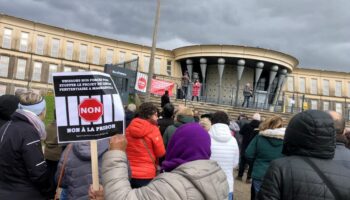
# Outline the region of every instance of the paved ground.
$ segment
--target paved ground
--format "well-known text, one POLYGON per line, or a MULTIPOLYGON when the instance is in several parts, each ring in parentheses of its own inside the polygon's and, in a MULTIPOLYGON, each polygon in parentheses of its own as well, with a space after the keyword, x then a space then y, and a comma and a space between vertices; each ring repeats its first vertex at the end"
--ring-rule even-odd
MULTIPOLYGON (((237 200, 250 200, 250 190, 251 184, 249 183, 248 185, 245 181, 245 175, 243 178, 243 181, 240 181, 235 179, 234 182, 234 199, 237 200)), ((234 172, 235 177, 237 176, 237 172, 235 169, 234 172)))

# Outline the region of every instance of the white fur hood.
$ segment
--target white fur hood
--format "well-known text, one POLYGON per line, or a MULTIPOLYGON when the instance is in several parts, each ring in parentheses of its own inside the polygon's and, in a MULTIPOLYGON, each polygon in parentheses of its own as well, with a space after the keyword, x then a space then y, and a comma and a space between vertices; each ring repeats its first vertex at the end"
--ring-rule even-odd
POLYGON ((275 129, 267 129, 263 131, 260 131, 259 134, 260 135, 267 137, 272 138, 282 139, 283 141, 284 137, 286 128, 279 128, 275 129))

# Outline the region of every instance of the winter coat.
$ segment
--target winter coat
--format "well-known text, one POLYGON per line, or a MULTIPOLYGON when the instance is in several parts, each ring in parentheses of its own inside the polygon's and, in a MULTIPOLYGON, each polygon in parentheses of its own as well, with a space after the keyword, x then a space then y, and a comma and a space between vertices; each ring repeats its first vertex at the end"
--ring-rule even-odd
POLYGON ((244 97, 251 97, 252 95, 252 88, 247 86, 245 86, 243 92, 244 97))
POLYGON ((259 131, 258 128, 260 124, 260 121, 254 120, 253 119, 250 123, 246 124, 241 128, 240 133, 243 137, 241 147, 241 156, 244 156, 246 149, 253 138, 257 135, 259 131))
POLYGON ((156 175, 156 170, 154 160, 161 157, 165 155, 165 149, 161 135, 158 127, 155 125, 144 119, 138 118, 134 118, 131 122, 129 126, 126 130, 126 138, 128 142, 126 150, 131 169, 132 174, 132 178, 139 179, 153 179, 156 175), (151 158, 148 152, 150 152, 152 156, 151 158))
MULTIPOLYGON (((56 174, 56 179, 58 181, 65 155, 68 150, 68 156, 66 162, 64 174, 62 178, 61 187, 66 189, 67 195, 67 200, 83 200, 88 199, 88 192, 89 188, 92 183, 91 155, 90 146, 90 142, 78 142, 72 144, 72 148, 67 147, 62 154, 61 158, 59 162, 56 174)), ((97 148, 99 164, 99 176, 101 173, 101 165, 102 155, 107 151, 108 147, 108 139, 97 141, 97 148)))
POLYGON ((167 103, 170 103, 170 100, 169 95, 167 95, 165 94, 161 96, 161 105, 162 109, 167 103))
POLYGON ((194 118, 191 116, 178 115, 177 117, 177 121, 172 125, 168 126, 165 130, 164 134, 163 135, 163 140, 165 147, 166 148, 168 144, 169 143, 172 136, 175 132, 177 128, 184 124, 194 122, 194 118))
POLYGON ((206 200, 221 200, 228 199, 228 185, 225 174, 216 162, 211 160, 198 160, 186 163, 181 165, 170 172, 162 173, 156 177, 146 186, 136 189, 131 189, 127 174, 126 156, 124 152, 116 150, 109 151, 104 155, 102 165, 102 177, 104 188, 105 199, 122 200, 206 200))
POLYGON ((184 87, 188 87, 189 83, 190 83, 190 79, 189 79, 188 75, 184 75, 181 80, 181 86, 184 87))
POLYGON ((57 127, 56 122, 51 122, 53 123, 48 124, 46 128, 47 136, 46 140, 45 141, 45 149, 44 153, 45 157, 46 160, 55 161, 59 161, 62 151, 62 146, 60 145, 58 145, 57 132, 57 127))
POLYGON ((19 98, 13 95, 3 95, 1 96, 0 97, 0 127, 10 120, 12 115, 18 107, 19 102, 19 98))
POLYGON ((266 173, 265 177, 258 196, 260 200, 282 199, 285 200, 306 199, 310 200, 335 199, 331 191, 319 175, 304 159, 308 158, 318 167, 321 172, 329 181, 340 195, 340 199, 349 199, 350 195, 350 168, 344 166, 333 160, 335 149, 335 131, 332 118, 326 113, 320 111, 311 110, 297 114, 291 120, 286 131, 282 153, 288 156, 272 161, 270 166, 266 173))
POLYGON ((246 158, 254 161, 253 166, 252 177, 258 180, 262 180, 272 160, 279 158, 283 156, 282 152, 284 133, 285 135, 285 128, 279 128, 277 129, 269 129, 262 131, 252 140, 247 148, 245 155, 246 158))
POLYGON ((171 118, 162 117, 164 118, 158 119, 158 125, 162 136, 163 136, 165 131, 169 126, 174 124, 174 120, 171 116, 171 118))
POLYGON ((42 150, 41 142, 39 134, 32 124, 30 124, 27 118, 18 113, 14 113, 11 118, 11 120, 0 129, 0 199, 20 200, 24 199, 29 200, 34 200, 47 199, 45 198, 53 185, 53 180, 50 180, 49 174, 42 150))
POLYGON ((129 111, 131 110, 126 110, 125 113, 125 128, 127 128, 135 116, 135 112, 129 111))
POLYGON ((236 139, 232 135, 228 125, 220 123, 215 123, 217 124, 212 125, 209 131, 209 134, 211 138, 211 155, 210 159, 217 161, 219 165, 225 173, 229 184, 229 192, 233 192, 234 184, 233 179, 233 175, 232 173, 234 168, 238 165, 239 159, 239 150, 238 145, 236 139))
POLYGON ((193 84, 192 91, 192 96, 199 96, 201 85, 199 82, 197 82, 193 84))

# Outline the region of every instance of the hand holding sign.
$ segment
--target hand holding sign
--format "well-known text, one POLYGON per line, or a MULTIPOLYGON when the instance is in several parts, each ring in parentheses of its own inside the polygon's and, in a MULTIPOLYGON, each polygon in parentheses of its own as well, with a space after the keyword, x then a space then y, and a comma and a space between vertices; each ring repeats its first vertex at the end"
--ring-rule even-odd
POLYGON ((124 151, 125 153, 127 145, 127 141, 125 137, 126 136, 120 135, 116 135, 110 138, 110 150, 117 150, 124 151))

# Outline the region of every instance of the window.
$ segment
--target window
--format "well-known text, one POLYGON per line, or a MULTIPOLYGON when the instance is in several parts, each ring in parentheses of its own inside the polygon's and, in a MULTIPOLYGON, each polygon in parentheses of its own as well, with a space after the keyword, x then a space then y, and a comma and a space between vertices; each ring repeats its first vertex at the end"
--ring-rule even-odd
POLYGON ((87 58, 87 45, 82 45, 84 44, 80 45, 80 52, 79 61, 82 62, 86 62, 87 58))
POLYGON ((52 41, 51 52, 51 56, 54 57, 58 57, 59 53, 59 46, 60 40, 58 39, 53 38, 52 41))
POLYGON ((113 62, 113 55, 114 53, 112 49, 108 49, 106 53, 106 64, 112 64, 113 62))
POLYGON ((0 85, 0 96, 6 94, 6 85, 0 85))
POLYGON ((64 72, 72 72, 72 68, 70 67, 64 66, 63 71, 64 72))
POLYGON ((57 70, 58 66, 54 64, 50 64, 49 67, 48 82, 48 83, 52 83, 53 81, 52 73, 57 72, 57 70))
POLYGON ((100 61, 100 48, 98 47, 94 47, 93 52, 93 64, 99 65, 100 61))
POLYGON ((32 76, 32 80, 35 81, 41 81, 41 77, 42 63, 40 62, 34 62, 34 64, 32 76))
POLYGON ((335 81, 335 96, 340 97, 342 96, 342 81, 335 81))
POLYGON ((42 55, 44 54, 44 45, 45 37, 43 36, 39 35, 37 36, 36 47, 36 53, 42 55))
POLYGON ((323 82, 323 95, 328 96, 329 96, 329 80, 324 79, 323 82))
POLYGON ((335 103, 335 111, 339 113, 340 114, 342 114, 343 109, 342 108, 342 103, 335 103))
POLYGON ((135 72, 138 64, 138 58, 137 60, 138 56, 137 54, 132 54, 131 56, 131 60, 133 60, 130 65, 132 71, 133 69, 135 72))
POLYGON ((154 71, 155 74, 160 74, 161 66, 161 59, 160 58, 156 58, 155 60, 154 71))
POLYGON ((171 60, 167 60, 167 75, 170 76, 172 75, 172 64, 171 60))
POLYGON ((7 56, 0 56, 0 76, 3 77, 8 77, 9 61, 9 57, 7 56))
POLYGON ((311 109, 316 110, 318 109, 317 104, 317 100, 311 100, 311 109))
POLYGON ((293 92, 294 90, 294 77, 290 76, 288 76, 287 81, 287 87, 288 91, 293 92))
POLYGON ((328 111, 329 109, 329 102, 323 102, 323 109, 324 111, 328 111))
POLYGON ((21 51, 26 52, 28 48, 28 40, 29 34, 25 32, 21 32, 20 46, 19 49, 21 51))
POLYGON ((146 56, 144 56, 143 68, 144 72, 148 72, 149 71, 150 57, 146 56))
POLYGON ((120 63, 125 62, 125 57, 126 53, 121 51, 120 52, 119 57, 119 61, 118 62, 120 63))
POLYGON ((65 57, 67 60, 71 60, 73 59, 73 55, 74 43, 70 41, 67 41, 66 46, 66 52, 65 57))
POLYGON ((311 88, 310 93, 313 94, 317 94, 317 88, 318 90, 317 85, 317 79, 311 79, 311 88))
POLYGON ((300 79, 299 77, 299 92, 301 93, 305 93, 305 78, 301 77, 300 79))
POLYGON ((4 30, 3 39, 2 47, 5 48, 11 49, 9 48, 11 48, 12 36, 12 29, 5 28, 4 30))
POLYGON ((78 72, 85 72, 87 70, 83 69, 78 69, 78 72))
POLYGON ((17 66, 16 79, 22 79, 22 81, 25 77, 26 65, 26 60, 24 59, 18 59, 17 66))

